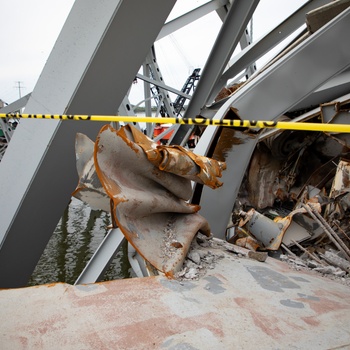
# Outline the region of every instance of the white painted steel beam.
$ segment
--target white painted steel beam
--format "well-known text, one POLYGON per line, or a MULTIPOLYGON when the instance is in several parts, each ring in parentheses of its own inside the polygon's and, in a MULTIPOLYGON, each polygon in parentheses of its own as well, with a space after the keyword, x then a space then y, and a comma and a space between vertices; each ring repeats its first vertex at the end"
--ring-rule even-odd
MULTIPOLYGON (((243 87, 238 92, 228 99, 215 115, 214 119, 222 119, 227 113, 231 107, 235 108, 242 119, 249 120, 274 120, 302 101, 326 82, 350 66, 350 48, 348 44, 347 37, 350 30, 350 7, 327 24, 243 87)), ((209 222, 213 233, 219 237, 223 237, 231 214, 234 203, 251 155, 258 140, 257 136, 252 136, 244 139, 244 147, 232 145, 232 149, 227 150, 227 169, 223 173, 222 179, 224 186, 214 191, 204 187, 200 198, 201 213, 209 222)), ((207 154, 216 134, 216 128, 207 128, 195 150, 199 154, 207 154)), ((239 133, 235 136, 240 138, 239 133)))
MULTIPOLYGON (((72 9, 30 98, 26 107, 25 113, 80 114, 115 114, 176 1, 148 0, 111 0, 107 1, 77 0, 72 9)), ((51 120, 24 120, 16 131, 0 165, 1 224, 0 229, 0 287, 16 287, 25 285, 36 265, 64 210, 77 183, 74 148, 75 134, 81 132, 94 139, 102 124, 85 122, 62 122, 51 120)))

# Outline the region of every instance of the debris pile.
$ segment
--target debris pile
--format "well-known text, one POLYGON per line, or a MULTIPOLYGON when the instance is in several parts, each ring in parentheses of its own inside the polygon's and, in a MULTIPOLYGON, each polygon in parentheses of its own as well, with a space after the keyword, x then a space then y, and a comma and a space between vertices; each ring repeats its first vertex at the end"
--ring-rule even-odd
POLYGON ((218 253, 213 250, 214 241, 213 236, 208 236, 198 233, 195 237, 192 242, 181 270, 174 275, 177 280, 197 280, 205 275, 207 271, 214 268, 217 260, 224 257, 223 253, 218 253))
POLYGON ((214 269, 216 263, 225 256, 224 251, 230 252, 231 259, 250 258, 262 262, 266 261, 268 254, 265 252, 256 252, 227 242, 212 236, 206 236, 198 232, 194 240, 193 240, 181 270, 174 275, 177 280, 197 280, 205 275, 209 270, 214 269))
MULTIPOLYGON (((227 241, 254 251, 264 251, 291 264, 296 268, 307 268, 348 281, 350 286, 350 224, 349 220, 350 206, 350 135, 338 133, 322 133, 310 131, 285 131, 277 133, 270 133, 267 137, 263 134, 252 156, 233 209, 232 222, 226 233, 227 241)), ((346 100, 341 103, 337 102, 321 105, 318 111, 312 115, 313 120, 331 123, 340 123, 344 117, 348 118, 350 101, 346 100)))

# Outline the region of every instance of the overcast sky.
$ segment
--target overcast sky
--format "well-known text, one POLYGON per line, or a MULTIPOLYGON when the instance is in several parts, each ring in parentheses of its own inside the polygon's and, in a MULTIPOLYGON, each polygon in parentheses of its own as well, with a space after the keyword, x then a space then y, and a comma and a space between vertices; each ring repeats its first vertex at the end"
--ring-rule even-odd
MULTIPOLYGON (((2 14, 2 28, 0 64, 0 98, 7 103, 11 103, 19 98, 19 94, 24 95, 32 91, 69 13, 75 0, 62 0, 58 1, 48 0, 8 0, 2 2, 1 10, 2 14)), ((186 78, 194 68, 203 68, 206 60, 220 27, 221 23, 216 13, 212 13, 193 24, 178 31, 170 36, 159 41, 156 47, 158 63, 166 83, 180 90, 186 78), (193 34, 192 38, 189 33, 193 34)), ((258 38, 270 30, 307 0, 261 0, 254 16, 254 37, 258 38)), ((171 18, 209 1, 207 0, 178 0, 171 14, 171 18)), ((131 96, 132 103, 138 103, 139 94, 137 90, 142 91, 142 86, 140 82, 131 96)))

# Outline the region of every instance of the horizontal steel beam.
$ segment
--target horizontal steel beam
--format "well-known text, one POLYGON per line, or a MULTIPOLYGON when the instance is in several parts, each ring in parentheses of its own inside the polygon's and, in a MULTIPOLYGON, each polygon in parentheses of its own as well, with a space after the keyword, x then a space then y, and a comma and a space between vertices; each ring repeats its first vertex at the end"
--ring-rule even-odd
POLYGON ((16 112, 20 110, 25 107, 31 95, 31 93, 30 93, 26 95, 17 100, 10 104, 2 108, 1 108, 0 112, 3 113, 11 113, 16 112))

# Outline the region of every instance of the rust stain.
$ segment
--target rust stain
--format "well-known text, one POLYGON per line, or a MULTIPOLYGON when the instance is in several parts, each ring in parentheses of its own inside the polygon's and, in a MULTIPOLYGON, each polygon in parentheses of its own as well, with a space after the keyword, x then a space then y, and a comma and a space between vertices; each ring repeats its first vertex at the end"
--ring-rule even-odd
POLYGON ((40 322, 36 323, 34 328, 32 323, 17 329, 17 334, 23 334, 21 337, 21 343, 23 340, 26 344, 29 338, 31 344, 33 338, 38 340, 35 344, 42 343, 42 337, 47 334, 53 334, 58 331, 65 327, 67 317, 57 314, 48 315, 48 317, 40 322), (23 336, 27 334, 27 338, 23 336))
POLYGON ((295 299, 304 303, 308 303, 311 309, 318 315, 334 312, 340 310, 349 310, 350 308, 349 304, 344 303, 333 300, 327 298, 321 297, 320 300, 314 300, 302 298, 295 299))
POLYGON ((266 316, 258 311, 258 307, 253 304, 251 299, 245 298, 234 298, 234 301, 242 308, 247 310, 250 314, 253 320, 254 324, 264 332, 264 333, 273 338, 276 339, 284 335, 284 332, 277 326, 278 322, 277 318, 270 315, 266 316))
POLYGON ((288 319, 284 318, 283 320, 288 326, 291 330, 300 331, 304 331, 305 329, 306 328, 302 326, 302 325, 290 322, 289 321, 288 319))
POLYGON ((151 320, 146 320, 129 324, 118 328, 118 332, 119 336, 117 340, 118 344, 121 348, 128 348, 131 346, 136 349, 148 348, 151 343, 155 348, 159 348, 166 338, 183 333, 193 331, 204 328, 208 330, 220 339, 225 336, 220 326, 221 322, 215 313, 208 313, 204 315, 182 318, 175 316, 171 317, 167 316, 155 318, 151 320))
POLYGON ((28 348, 28 342, 29 344, 28 339, 28 338, 23 336, 19 336, 19 338, 18 338, 20 342, 23 347, 24 348, 28 348))
POLYGON ((181 248, 184 246, 179 242, 172 242, 171 245, 172 246, 176 248, 181 248))
POLYGON ((94 313, 100 320, 101 329, 97 330, 83 327, 79 336, 83 343, 93 345, 100 349, 112 349, 116 347, 128 349, 132 348, 139 349, 159 348, 166 338, 183 333, 205 328, 218 338, 224 338, 223 321, 215 311, 186 317, 174 314, 171 307, 162 301, 169 294, 169 290, 161 284, 157 278, 153 277, 144 278, 139 284, 135 279, 124 280, 120 283, 103 283, 107 290, 99 294, 98 298, 87 293, 86 297, 78 297, 72 292, 69 296, 73 311, 75 308, 80 315, 94 313), (103 342, 99 343, 101 338, 103 342))
POLYGON ((231 152, 235 145, 240 145, 245 143, 245 138, 243 137, 241 138, 242 133, 238 131, 233 128, 223 128, 214 152, 213 158, 214 158, 220 161, 224 162, 230 152, 231 152))
POLYGON ((301 317, 302 320, 309 325, 315 327, 319 326, 320 322, 316 317, 312 316, 307 316, 309 317, 301 317))

